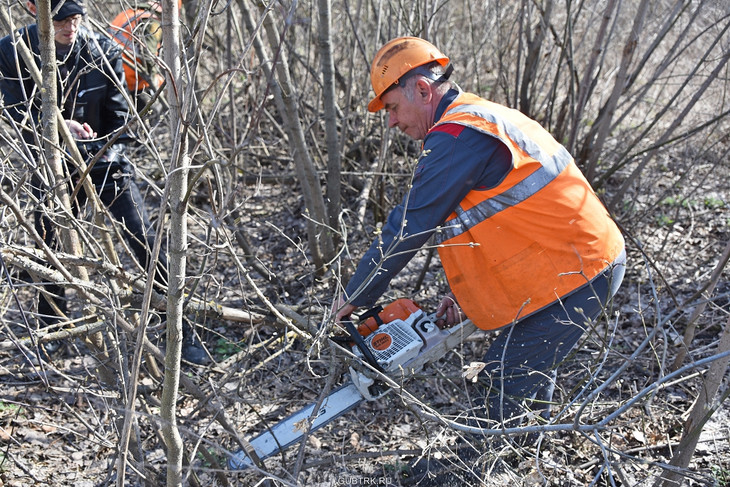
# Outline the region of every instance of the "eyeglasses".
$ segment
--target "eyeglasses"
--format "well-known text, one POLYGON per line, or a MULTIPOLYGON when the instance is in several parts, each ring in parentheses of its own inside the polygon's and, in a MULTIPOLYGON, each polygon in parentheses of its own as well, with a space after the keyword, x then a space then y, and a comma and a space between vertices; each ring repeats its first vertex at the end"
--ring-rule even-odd
POLYGON ((75 27, 79 26, 83 19, 83 15, 79 14, 74 15, 64 19, 63 20, 53 21, 54 28, 57 29, 64 28, 70 25, 72 25, 75 27))

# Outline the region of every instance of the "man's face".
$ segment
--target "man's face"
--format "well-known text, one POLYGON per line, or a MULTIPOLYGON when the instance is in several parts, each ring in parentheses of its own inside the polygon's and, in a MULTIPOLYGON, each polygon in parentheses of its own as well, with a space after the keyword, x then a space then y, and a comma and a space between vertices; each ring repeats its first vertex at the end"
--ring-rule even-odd
POLYGON ((414 81, 410 81, 404 88, 398 87, 387 92, 381 98, 384 104, 384 107, 389 116, 389 127, 396 127, 404 133, 416 140, 420 140, 424 138, 430 128, 432 122, 431 118, 430 105, 416 86, 414 81), (406 90, 411 90, 412 97, 406 96, 406 90))
POLYGON ((59 21, 54 20, 53 23, 55 34, 54 39, 57 44, 67 46, 73 44, 77 36, 80 25, 83 17, 80 13, 59 21))

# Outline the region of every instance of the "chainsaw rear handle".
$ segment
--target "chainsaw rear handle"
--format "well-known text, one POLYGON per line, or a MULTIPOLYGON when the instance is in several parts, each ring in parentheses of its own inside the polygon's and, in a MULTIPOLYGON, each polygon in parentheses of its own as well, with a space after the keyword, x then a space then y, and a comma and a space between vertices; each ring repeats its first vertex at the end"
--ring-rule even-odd
POLYGON ((351 319, 349 316, 343 317, 342 322, 355 345, 359 349, 366 361, 370 365, 380 372, 384 372, 383 368, 379 364, 370 350, 367 346, 362 336, 358 331, 351 319))

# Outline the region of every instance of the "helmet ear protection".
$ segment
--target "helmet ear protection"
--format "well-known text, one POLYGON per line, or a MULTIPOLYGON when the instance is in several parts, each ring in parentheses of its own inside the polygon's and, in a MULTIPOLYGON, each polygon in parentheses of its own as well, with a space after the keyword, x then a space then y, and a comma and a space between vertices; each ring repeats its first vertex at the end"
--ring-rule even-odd
POLYGON ((416 37, 400 37, 390 41, 381 48, 375 56, 371 66, 371 83, 376 96, 368 103, 368 111, 376 112, 384 107, 381 97, 390 89, 404 82, 412 75, 419 74, 435 81, 445 81, 454 69, 449 65, 449 58, 427 41, 416 37), (437 61, 442 67, 447 67, 446 72, 442 75, 435 74, 423 66, 437 61))

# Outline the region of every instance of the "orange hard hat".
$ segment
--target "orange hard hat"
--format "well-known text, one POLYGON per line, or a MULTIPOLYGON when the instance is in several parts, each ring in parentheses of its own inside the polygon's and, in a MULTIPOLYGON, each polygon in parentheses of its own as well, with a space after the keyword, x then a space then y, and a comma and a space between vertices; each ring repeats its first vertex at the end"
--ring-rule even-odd
POLYGON ((428 41, 415 37, 400 37, 387 42, 376 54, 371 65, 371 83, 376 96, 368 103, 368 111, 376 112, 384 107, 381 97, 390 87, 398 83, 401 77, 413 69, 426 64, 436 61, 442 66, 447 66, 450 59, 428 41))

